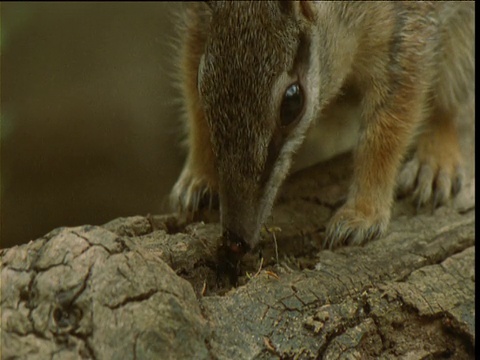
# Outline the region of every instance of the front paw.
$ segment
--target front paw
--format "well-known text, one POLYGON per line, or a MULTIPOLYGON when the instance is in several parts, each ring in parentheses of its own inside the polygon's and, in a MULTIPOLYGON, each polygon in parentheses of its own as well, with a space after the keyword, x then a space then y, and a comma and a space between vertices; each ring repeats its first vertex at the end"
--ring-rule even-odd
POLYGON ((390 212, 389 208, 379 210, 365 211, 348 204, 346 204, 336 212, 336 213, 331 219, 327 227, 326 236, 322 247, 331 249, 343 245, 360 245, 383 235, 386 231, 390 218, 390 212))
POLYGON ((443 205, 459 193, 465 176, 462 157, 454 124, 452 119, 447 118, 430 124, 430 128, 420 136, 415 153, 412 159, 405 164, 399 174, 397 181, 398 187, 397 191, 399 195, 413 194, 413 199, 417 204, 417 209, 431 202, 434 210, 439 205, 443 205))
POLYGON ((212 183, 206 176, 202 176, 193 172, 187 167, 185 167, 182 172, 179 178, 175 184, 170 194, 170 203, 173 209, 181 213, 186 212, 196 213, 204 204, 210 208, 211 208, 216 192, 212 183))
POLYGON ((406 163, 399 175, 398 180, 398 195, 404 196, 410 192, 417 205, 417 209, 432 201, 432 205, 433 209, 440 205, 444 205, 448 200, 458 194, 464 182, 464 171, 459 157, 449 156, 431 156, 431 158, 424 159, 416 154, 413 159, 406 163))

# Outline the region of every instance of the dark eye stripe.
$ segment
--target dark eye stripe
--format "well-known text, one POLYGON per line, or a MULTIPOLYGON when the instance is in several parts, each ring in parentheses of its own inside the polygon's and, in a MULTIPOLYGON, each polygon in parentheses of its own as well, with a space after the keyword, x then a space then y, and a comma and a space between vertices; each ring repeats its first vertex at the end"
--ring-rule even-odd
POLYGON ((201 93, 200 90, 200 82, 203 75, 204 59, 204 55, 202 55, 200 59, 199 64, 197 71, 197 90, 199 94, 201 93))

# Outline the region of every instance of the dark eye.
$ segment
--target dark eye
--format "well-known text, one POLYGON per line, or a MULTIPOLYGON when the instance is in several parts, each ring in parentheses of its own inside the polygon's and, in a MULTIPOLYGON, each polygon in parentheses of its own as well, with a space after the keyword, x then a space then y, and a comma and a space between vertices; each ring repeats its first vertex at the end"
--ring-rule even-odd
POLYGON ((293 83, 295 84, 290 85, 285 92, 282 102, 280 112, 280 121, 282 126, 287 126, 297 120, 301 113, 303 109, 304 102, 304 98, 302 90, 298 83, 293 83))

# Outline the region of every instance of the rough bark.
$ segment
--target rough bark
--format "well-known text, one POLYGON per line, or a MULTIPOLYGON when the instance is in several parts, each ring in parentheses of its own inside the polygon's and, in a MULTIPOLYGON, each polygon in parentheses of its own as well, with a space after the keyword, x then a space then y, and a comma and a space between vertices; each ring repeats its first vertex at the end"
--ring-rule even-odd
MULTIPOLYGON (((1 359, 366 359, 371 358, 388 359, 473 358, 475 351, 475 277, 474 273, 475 241, 474 180, 469 181, 456 201, 433 212, 427 208, 417 212, 407 199, 396 201, 388 236, 361 247, 346 247, 333 251, 321 250, 319 245, 324 235, 325 223, 344 198, 349 181, 352 157, 345 155, 324 164, 310 168, 289 178, 283 189, 259 248, 244 258, 238 288, 231 287, 218 266, 217 254, 220 231, 215 210, 202 214, 203 221, 192 221, 172 215, 121 218, 104 225, 56 229, 38 240, 9 249, 0 250, 1 268, 1 359)), ((470 165, 470 179, 473 178, 473 157, 467 158, 470 165)), ((473 156, 473 142, 467 143, 473 156)))

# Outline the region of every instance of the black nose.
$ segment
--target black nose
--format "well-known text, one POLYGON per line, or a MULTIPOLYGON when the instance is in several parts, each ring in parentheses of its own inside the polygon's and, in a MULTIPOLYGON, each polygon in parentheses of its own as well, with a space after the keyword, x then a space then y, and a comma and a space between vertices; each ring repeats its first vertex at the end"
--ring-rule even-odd
POLYGON ((228 229, 223 231, 223 243, 226 248, 230 249, 230 251, 238 255, 243 255, 249 251, 250 247, 243 237, 242 237, 235 232, 228 229))

